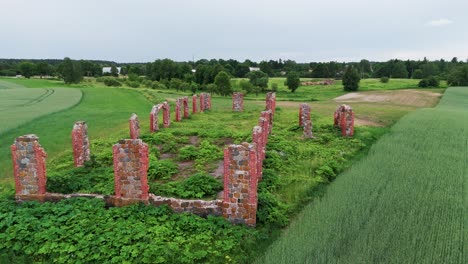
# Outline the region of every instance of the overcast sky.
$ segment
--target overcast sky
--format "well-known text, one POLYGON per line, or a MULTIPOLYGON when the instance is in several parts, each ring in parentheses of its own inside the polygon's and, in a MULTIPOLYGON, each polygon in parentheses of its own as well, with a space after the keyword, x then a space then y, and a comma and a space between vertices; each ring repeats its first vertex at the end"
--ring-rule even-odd
POLYGON ((244 0, 39 0, 0 0, 0 58, 62 58, 66 56, 76 59, 98 59, 122 62, 145 62, 165 58, 181 61, 216 58, 245 60, 293 59, 299 62, 322 61, 357 61, 363 58, 372 60, 405 59, 436 59, 457 57, 462 60, 468 59, 468 0, 270 0, 266 1, 244 0))

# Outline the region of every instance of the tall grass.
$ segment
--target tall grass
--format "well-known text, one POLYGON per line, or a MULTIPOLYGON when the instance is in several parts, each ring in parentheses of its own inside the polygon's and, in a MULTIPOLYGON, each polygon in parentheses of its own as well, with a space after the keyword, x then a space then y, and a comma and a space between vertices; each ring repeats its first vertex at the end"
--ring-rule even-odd
POLYGON ((431 109, 422 109, 407 115, 370 149, 369 155, 337 178, 322 198, 307 206, 296 220, 256 263, 468 263, 467 238, 468 205, 467 200, 468 174, 467 170, 468 146, 468 88, 449 88, 437 108, 431 109))

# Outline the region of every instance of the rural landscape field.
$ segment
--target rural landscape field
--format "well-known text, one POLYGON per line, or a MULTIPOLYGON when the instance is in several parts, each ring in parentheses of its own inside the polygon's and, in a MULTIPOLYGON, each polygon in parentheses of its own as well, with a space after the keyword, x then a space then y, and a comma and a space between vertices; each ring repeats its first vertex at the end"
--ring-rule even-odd
POLYGON ((0 34, 5 37, 0 43, 0 263, 238 263, 273 264, 320 263, 409 263, 468 264, 468 40, 465 31, 467 2, 459 1, 341 1, 212 1, 90 1, 71 2, 43 0, 1 2, 0 34))

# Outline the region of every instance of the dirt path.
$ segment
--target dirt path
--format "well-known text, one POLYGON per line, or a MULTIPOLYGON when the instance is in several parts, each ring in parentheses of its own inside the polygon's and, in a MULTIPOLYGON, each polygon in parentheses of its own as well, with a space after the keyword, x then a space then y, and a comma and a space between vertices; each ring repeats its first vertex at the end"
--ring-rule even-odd
POLYGON ((345 95, 335 98, 334 101, 341 103, 365 102, 372 103, 385 103, 392 104, 413 106, 418 107, 430 107, 435 105, 438 101, 442 94, 435 92, 426 91, 410 90, 394 90, 392 91, 381 91, 361 92, 349 93, 345 95))

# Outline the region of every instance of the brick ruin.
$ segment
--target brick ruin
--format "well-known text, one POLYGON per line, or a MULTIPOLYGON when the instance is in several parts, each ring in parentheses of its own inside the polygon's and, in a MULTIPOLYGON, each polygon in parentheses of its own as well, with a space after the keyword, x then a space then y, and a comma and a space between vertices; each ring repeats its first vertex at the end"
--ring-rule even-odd
POLYGON ((113 146, 114 176, 114 184, 115 196, 117 205, 126 205, 132 203, 148 200, 148 194, 149 188, 147 178, 148 162, 148 145, 139 139, 123 139, 113 146))
POLYGON ((203 112, 207 110, 211 110, 211 95, 208 93, 200 93, 200 97, 199 95, 200 101, 200 111, 203 112))
POLYGON ((37 200, 42 201, 46 191, 46 157, 47 157, 46 153, 39 143, 39 138, 33 134, 17 137, 11 148, 15 181, 16 199, 19 200, 37 200))
MULTIPOLYGON (((240 223, 255 227, 256 221, 257 199, 257 185, 262 176, 262 165, 265 158, 265 150, 272 124, 272 110, 262 112, 259 121, 259 125, 253 128, 252 137, 253 143, 243 143, 239 145, 228 145, 224 151, 224 198, 209 201, 180 199, 159 196, 149 193, 147 174, 149 164, 148 157, 148 146, 139 138, 123 139, 113 146, 114 175, 114 195, 86 194, 70 194, 46 193, 46 183, 45 152, 40 145, 36 135, 19 136, 11 147, 15 179, 16 195, 17 201, 34 200, 43 201, 57 201, 74 197, 86 197, 103 199, 107 206, 123 206, 135 203, 142 203, 155 206, 167 205, 177 212, 189 212, 203 216, 212 215, 223 216, 236 225, 240 223)), ((157 130, 157 114, 160 109, 170 110, 167 102, 154 106, 152 110, 152 128, 157 130)), ((139 135, 139 126, 137 116, 133 113, 130 123, 131 135, 139 135)), ((83 135, 75 131, 84 131, 86 123, 81 121, 76 123, 72 134, 83 135)), ((208 96, 208 102, 211 107, 208 96)))
POLYGON ((159 119, 158 115, 161 109, 163 110, 163 124, 164 128, 168 128, 170 125, 170 107, 167 101, 166 102, 159 104, 153 106, 151 111, 150 114, 150 131, 153 132, 159 131, 159 119))
POLYGON ((243 94, 239 92, 234 92, 232 95, 232 111, 243 111, 244 109, 244 94, 243 94))
POLYGON ((130 137, 131 139, 135 139, 139 138, 140 134, 140 127, 138 117, 134 112, 129 119, 130 137))
POLYGON ((87 130, 88 128, 86 122, 82 121, 78 121, 73 125, 72 136, 72 144, 74 160, 74 166, 79 167, 84 166, 85 162, 90 160, 90 144, 87 130))
POLYGON ((354 134, 354 113, 352 109, 349 105, 342 105, 337 108, 337 109, 334 114, 334 126, 340 128, 342 133, 343 138, 344 137, 352 137, 354 134))
POLYGON ((299 126, 303 127, 303 132, 304 138, 312 138, 313 136, 312 131, 311 112, 311 106, 305 103, 301 103, 299 109, 299 126))
POLYGON ((198 99, 196 94, 195 93, 192 97, 192 114, 195 114, 197 111, 197 99, 198 99))
POLYGON ((271 110, 273 117, 275 113, 276 103, 276 94, 273 92, 268 92, 266 96, 266 110, 271 110))
POLYGON ((188 118, 189 116, 189 112, 188 97, 177 98, 176 101, 175 118, 177 122, 179 122, 183 119, 181 118, 188 118), (183 116, 182 113, 182 106, 183 108, 183 116))

